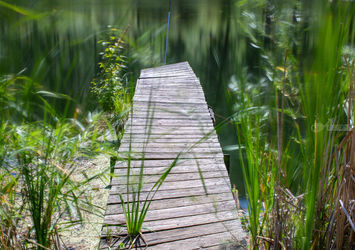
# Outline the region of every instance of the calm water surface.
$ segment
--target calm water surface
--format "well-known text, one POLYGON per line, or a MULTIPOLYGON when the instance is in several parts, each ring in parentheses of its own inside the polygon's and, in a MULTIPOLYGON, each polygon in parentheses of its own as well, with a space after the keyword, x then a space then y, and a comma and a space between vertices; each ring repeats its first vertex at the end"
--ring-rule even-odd
MULTIPOLYGON (((141 68, 161 65, 164 57, 164 49, 169 0, 142 1, 134 0, 119 1, 107 0, 46 1, 42 0, 27 1, 13 1, 23 9, 13 10, 0 7, 0 73, 17 73, 24 69, 26 74, 31 76, 49 90, 63 92, 75 96, 76 102, 75 106, 84 109, 88 106, 86 98, 90 81, 94 77, 99 59, 99 49, 97 42, 109 26, 123 28, 130 24, 128 35, 130 47, 134 48, 128 66, 136 78, 141 68)), ((208 104, 213 108, 218 122, 233 113, 233 97, 227 88, 231 79, 247 65, 253 65, 255 60, 253 51, 237 20, 242 12, 233 0, 172 0, 172 11, 168 45, 168 63, 188 61, 203 85, 208 104)), ((226 152, 231 155, 230 178, 243 195, 242 173, 236 157, 237 151, 226 152)), ((227 124, 218 133, 222 147, 237 144, 237 138, 233 124, 227 124)))

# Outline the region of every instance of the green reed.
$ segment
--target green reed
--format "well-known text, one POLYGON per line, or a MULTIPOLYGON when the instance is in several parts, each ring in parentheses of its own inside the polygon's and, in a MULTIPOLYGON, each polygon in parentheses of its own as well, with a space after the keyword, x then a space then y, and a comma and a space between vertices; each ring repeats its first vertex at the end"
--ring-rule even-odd
MULTIPOLYGON (((284 247, 308 249, 313 248, 322 248, 334 244, 338 246, 348 244, 349 238, 343 234, 346 220, 338 221, 335 229, 334 218, 340 214, 345 218, 345 213, 338 209, 338 202, 344 191, 340 184, 342 176, 346 174, 341 161, 346 162, 352 167, 351 162, 344 143, 351 144, 350 134, 336 128, 336 124, 343 124, 350 129, 352 104, 351 100, 353 60, 343 49, 350 43, 349 35, 354 33, 351 29, 354 7, 349 3, 329 3, 316 10, 318 2, 312 5, 311 13, 317 13, 317 19, 306 12, 307 4, 292 3, 274 5, 272 9, 266 4, 261 6, 267 14, 276 16, 274 22, 259 23, 247 32, 253 34, 253 46, 258 48, 265 61, 261 66, 268 80, 264 86, 275 89, 275 94, 268 96, 269 91, 252 85, 242 73, 234 86, 238 104, 237 123, 239 143, 239 153, 243 170, 248 199, 249 225, 252 238, 251 247, 272 246, 278 249, 284 247), (338 150, 342 160, 334 156, 334 150, 338 150), (299 15, 302 21, 296 23, 295 15, 299 15), (312 37, 312 40, 302 40, 302 36, 312 37), (257 115, 255 111, 262 108, 264 112, 257 115), (293 7, 298 13, 286 10, 293 7), (272 33, 273 28, 279 32, 272 33)), ((349 200, 352 192, 342 199, 349 200)), ((253 16, 249 14, 245 20, 253 16)), ((261 10, 255 7, 254 11, 261 10)))

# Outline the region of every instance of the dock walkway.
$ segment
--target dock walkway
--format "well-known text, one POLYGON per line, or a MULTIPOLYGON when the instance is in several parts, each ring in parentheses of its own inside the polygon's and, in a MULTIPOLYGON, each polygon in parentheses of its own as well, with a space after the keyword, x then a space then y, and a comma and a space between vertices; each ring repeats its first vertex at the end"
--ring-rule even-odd
MULTIPOLYGON (((223 155, 208 109, 202 88, 198 79, 187 62, 174 64, 142 70, 138 80, 134 97, 132 111, 125 127, 125 133, 122 139, 119 154, 123 159, 127 158, 126 153, 130 152, 132 175, 137 175, 144 157, 144 185, 142 191, 142 198, 146 197, 147 193, 160 176, 180 153, 178 162, 154 197, 143 225, 143 235, 150 249, 197 249, 202 248, 223 249, 227 243, 238 246, 245 237, 240 221, 237 216, 236 206, 233 198, 229 179, 223 159, 223 155)), ((117 163, 114 170, 115 176, 112 181, 101 238, 100 249, 116 248, 123 239, 126 232, 124 227, 125 219, 120 201, 119 192, 125 197, 127 192, 125 182, 127 171, 127 161, 122 161, 117 163)))

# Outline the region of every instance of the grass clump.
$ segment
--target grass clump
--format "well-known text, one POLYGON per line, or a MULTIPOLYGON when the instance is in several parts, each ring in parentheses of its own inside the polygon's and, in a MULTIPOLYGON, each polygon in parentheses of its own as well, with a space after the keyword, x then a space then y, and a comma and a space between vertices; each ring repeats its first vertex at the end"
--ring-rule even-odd
POLYGON ((24 122, 20 124, 7 120, 0 122, 1 131, 5 136, 1 138, 0 177, 1 187, 0 194, 1 200, 0 215, 2 223, 0 229, 0 245, 2 249, 26 249, 30 248, 47 249, 53 247, 60 248, 63 244, 60 235, 60 231, 65 228, 82 223, 82 211, 88 211, 95 213, 101 212, 90 204, 90 197, 82 195, 80 187, 90 181, 93 177, 88 177, 83 180, 76 180, 71 176, 77 169, 77 158, 85 155, 89 148, 97 152, 100 145, 96 142, 97 132, 88 126, 84 129, 71 119, 59 118, 52 113, 53 107, 49 106, 48 102, 44 102, 42 109, 45 119, 31 122, 24 122))

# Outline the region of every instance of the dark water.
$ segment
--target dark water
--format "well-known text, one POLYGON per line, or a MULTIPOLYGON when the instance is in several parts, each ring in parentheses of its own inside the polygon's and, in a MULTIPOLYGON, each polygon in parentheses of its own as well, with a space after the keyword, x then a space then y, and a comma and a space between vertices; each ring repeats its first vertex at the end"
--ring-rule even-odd
MULTIPOLYGON (((94 77, 99 59, 97 42, 109 26, 123 28, 130 24, 128 45, 133 48, 128 65, 135 77, 141 68, 162 65, 164 56, 164 49, 169 0, 142 1, 134 0, 119 1, 109 0, 73 0, 59 1, 27 0, 25 1, 13 1, 19 9, 0 7, 0 74, 17 73, 24 69, 24 73, 42 84, 46 89, 69 94, 75 97, 75 103, 72 108, 86 109, 87 105, 87 97, 90 80, 94 77)), ((257 61, 244 31, 244 24, 239 22, 239 16, 248 10, 239 8, 235 0, 172 0, 171 24, 169 34, 167 62, 172 63, 183 61, 188 61, 203 85, 208 104, 213 107, 218 122, 233 114, 233 97, 228 89, 232 77, 241 72, 246 65, 252 65, 257 61)), ((243 195, 242 173, 236 157, 236 151, 226 152, 231 155, 230 178, 243 195)), ((217 132, 222 146, 233 145, 238 142, 233 124, 227 124, 217 132)))

